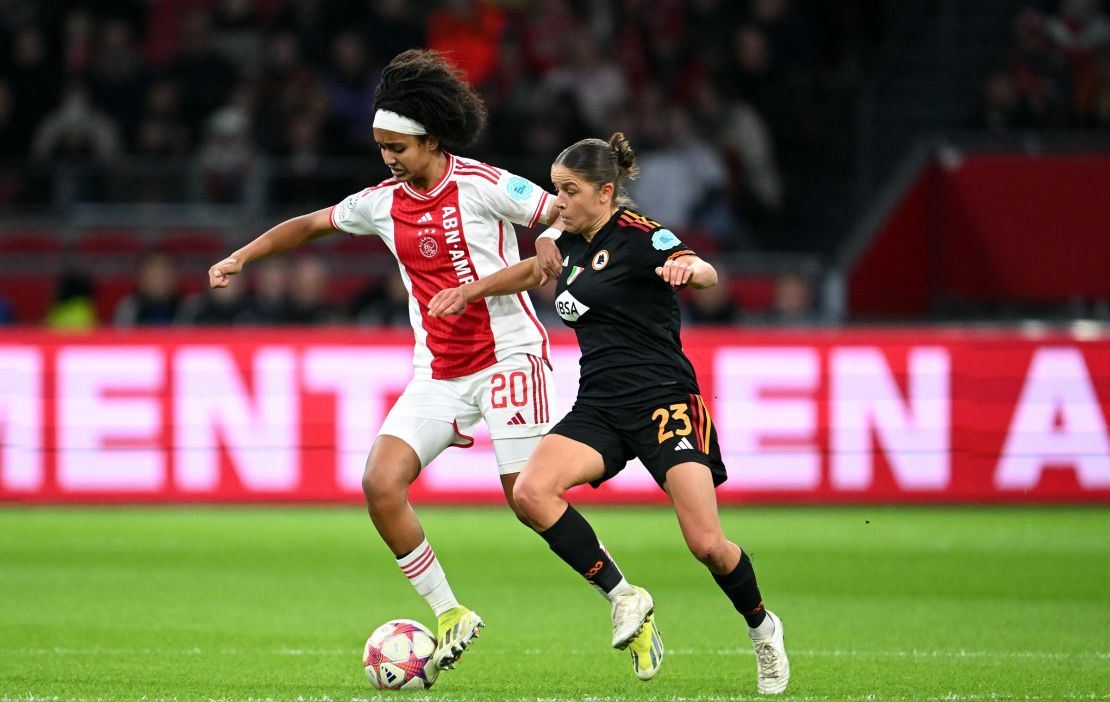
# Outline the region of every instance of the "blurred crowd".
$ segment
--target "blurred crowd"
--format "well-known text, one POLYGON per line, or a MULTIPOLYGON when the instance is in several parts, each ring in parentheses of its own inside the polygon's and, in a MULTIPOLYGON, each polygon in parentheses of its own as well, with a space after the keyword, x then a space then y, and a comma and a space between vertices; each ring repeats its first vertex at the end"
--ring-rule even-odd
MULTIPOLYGON (((282 203, 324 204, 343 196, 317 178, 319 164, 330 157, 377 157, 370 127, 374 92, 381 66, 406 47, 425 46, 447 52, 483 94, 491 111, 484 140, 469 155, 512 167, 544 184, 550 159, 573 140, 624 130, 641 156, 644 176, 633 195, 650 204, 651 215, 675 228, 697 227, 725 249, 774 244, 779 221, 790 200, 791 174, 805 167, 831 104, 851 91, 877 33, 883 0, 437 0, 370 0, 338 3, 321 0, 79 0, 65 3, 0 0, 0 159, 32 159, 40 163, 105 162, 125 157, 167 161, 196 157, 203 164, 205 196, 218 201, 236 198, 245 173, 262 158, 280 159, 292 172, 276 195, 282 203)), ((0 186, 0 204, 34 196, 22 172, 10 168, 0 186)))
MULTIPOLYGON (((320 0, 76 0, 64 3, 0 0, 0 209, 52 195, 35 191, 34 164, 127 165, 126 197, 138 202, 158 197, 158 175, 136 164, 199 163, 204 199, 214 202, 236 202, 259 163, 280 164, 286 174, 270 196, 272 204, 301 211, 322 207, 385 176, 372 135, 373 94, 382 66, 403 49, 423 45, 448 54, 483 95, 489 109, 489 124, 480 143, 466 153, 546 184, 549 165, 557 151, 579 139, 625 131, 637 151, 642 173, 631 194, 651 216, 683 234, 704 253, 778 247, 795 180, 808 172, 831 111, 848 103, 879 33, 884 0, 370 0, 343 3, 320 0), (363 159, 350 182, 326 178, 334 159, 363 159)), ((94 264, 59 275, 46 323, 58 326, 173 324, 278 324, 328 322, 407 325, 402 288, 388 276, 337 292, 319 256, 262 265, 247 283, 224 291, 183 294, 171 280, 179 272, 155 251, 137 269, 130 294, 107 311, 94 264)), ((689 309, 693 323, 730 324, 742 319, 780 320, 774 301, 800 286, 812 311, 815 281, 802 275, 761 281, 752 304, 741 288, 724 285, 689 309)), ((93 177, 92 188, 112 181, 93 177)))
POLYGON ((1110 129, 1110 19, 1107 15, 1103 0, 1058 0, 1054 2, 1025 6, 1012 20, 1012 44, 1009 55, 985 78, 982 102, 974 126, 997 132, 1026 129, 1053 128, 1110 129))

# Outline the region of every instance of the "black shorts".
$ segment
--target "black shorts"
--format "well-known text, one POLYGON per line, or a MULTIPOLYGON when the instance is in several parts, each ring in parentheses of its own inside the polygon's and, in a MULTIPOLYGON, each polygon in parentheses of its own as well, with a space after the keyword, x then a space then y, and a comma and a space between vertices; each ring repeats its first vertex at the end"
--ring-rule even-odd
POLYGON ((718 444, 716 429, 700 395, 676 395, 671 399, 642 406, 609 408, 577 403, 569 413, 548 432, 561 435, 592 447, 600 453, 604 461, 604 477, 590 483, 595 488, 621 471, 631 458, 638 457, 661 488, 668 470, 673 466, 688 462, 701 463, 709 468, 716 487, 728 479, 718 444))

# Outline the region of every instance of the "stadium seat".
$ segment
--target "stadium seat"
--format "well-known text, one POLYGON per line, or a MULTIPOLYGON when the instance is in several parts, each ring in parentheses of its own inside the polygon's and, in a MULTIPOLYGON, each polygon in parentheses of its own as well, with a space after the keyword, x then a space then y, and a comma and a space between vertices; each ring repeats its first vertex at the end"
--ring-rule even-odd
POLYGON ((10 303, 17 324, 37 324, 41 323, 53 300, 55 281, 52 275, 31 275, 5 274, 0 276, 0 296, 10 303))
POLYGON ((215 261, 230 251, 231 246, 223 235, 217 232, 200 230, 196 231, 187 230, 170 232, 157 239, 156 248, 172 256, 181 256, 215 261))
POLYGON ((135 230, 119 229, 86 230, 79 234, 73 248, 73 253, 77 267, 94 275, 121 274, 132 272, 145 247, 141 232, 135 230))
POLYGON ((369 274, 348 273, 339 275, 332 275, 327 285, 326 297, 332 303, 345 307, 353 303, 357 295, 371 286, 377 280, 369 274))
POLYGON ((95 282, 95 304, 98 320, 103 324, 110 325, 113 320, 115 310, 120 301, 135 289, 135 280, 133 275, 99 276, 95 282))
POLYGON ((0 233, 0 255, 7 256, 60 256, 64 250, 63 239, 61 232, 45 230, 41 231, 19 230, 0 233))
POLYGON ((756 314, 766 312, 770 307, 774 296, 775 278, 770 275, 754 275, 750 276, 737 276, 729 281, 730 290, 733 298, 747 314, 756 314))
POLYGON ((146 247, 141 232, 125 229, 105 229, 101 230, 87 230, 80 233, 74 245, 74 252, 84 259, 106 256, 113 257, 140 255, 146 247))

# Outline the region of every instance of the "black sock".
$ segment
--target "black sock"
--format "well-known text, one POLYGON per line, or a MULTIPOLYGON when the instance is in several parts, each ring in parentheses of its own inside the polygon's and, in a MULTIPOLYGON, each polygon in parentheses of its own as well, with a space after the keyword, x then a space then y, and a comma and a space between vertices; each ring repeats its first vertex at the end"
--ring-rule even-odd
POLYGON ((612 591, 620 582, 623 576, 613 561, 601 546, 593 529, 584 517, 568 504, 566 511, 550 528, 540 533, 553 551, 572 568, 605 593, 612 591))
POLYGON ((764 621, 766 614, 752 564, 746 553, 742 551, 739 563, 733 571, 724 575, 713 574, 714 580, 730 600, 735 608, 745 619, 750 628, 756 628, 764 621))

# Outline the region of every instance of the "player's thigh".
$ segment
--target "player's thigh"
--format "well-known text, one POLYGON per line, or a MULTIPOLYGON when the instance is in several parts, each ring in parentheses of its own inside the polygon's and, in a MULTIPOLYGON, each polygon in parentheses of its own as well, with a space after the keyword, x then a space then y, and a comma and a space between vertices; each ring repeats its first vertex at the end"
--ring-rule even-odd
POLYGON ((533 490, 538 489, 548 495, 560 495, 566 490, 576 486, 600 480, 605 474, 605 462, 601 453, 593 447, 581 441, 557 433, 549 433, 540 441, 538 446, 529 459, 519 479, 533 490))
POLYGON ((448 382, 432 380, 413 380, 391 408, 379 431, 379 435, 395 436, 409 446, 417 456, 420 470, 433 460, 449 446, 470 446, 474 440, 462 432, 461 425, 472 426, 479 410, 448 382))
POLYGON ((666 473, 666 478, 663 486, 672 503, 683 535, 687 543, 696 543, 706 539, 718 537, 723 538, 713 478, 708 466, 698 462, 685 462, 671 467, 666 473))
POLYGON ((560 453, 575 457, 575 466, 563 469, 575 479, 569 486, 588 483, 595 488, 624 469, 628 461, 633 455, 625 444, 619 424, 619 416, 600 407, 577 404, 553 426, 537 451, 543 450, 544 454, 533 461, 538 465, 550 465, 552 471, 559 471, 560 453))

